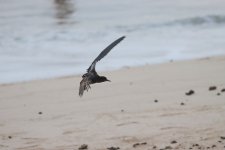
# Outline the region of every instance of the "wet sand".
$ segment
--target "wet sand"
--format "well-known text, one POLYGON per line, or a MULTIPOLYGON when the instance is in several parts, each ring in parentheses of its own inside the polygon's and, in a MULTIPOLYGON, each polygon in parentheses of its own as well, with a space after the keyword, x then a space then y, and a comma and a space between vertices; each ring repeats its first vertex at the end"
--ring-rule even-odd
POLYGON ((79 149, 102 150, 113 150, 117 149, 130 150, 135 149, 139 150, 164 149, 225 149, 225 56, 215 57, 153 65, 149 65, 131 68, 127 67, 117 71, 98 73, 105 76, 113 82, 92 85, 90 91, 81 98, 77 95, 81 76, 67 77, 5 85, 0 85, 0 149, 15 150, 74 150, 79 149))

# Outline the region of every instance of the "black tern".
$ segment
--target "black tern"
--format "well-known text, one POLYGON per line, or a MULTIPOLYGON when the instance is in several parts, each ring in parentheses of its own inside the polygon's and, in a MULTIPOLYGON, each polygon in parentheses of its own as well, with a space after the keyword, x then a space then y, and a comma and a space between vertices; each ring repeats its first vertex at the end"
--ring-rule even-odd
POLYGON ((87 73, 86 73, 82 75, 82 79, 80 83, 79 92, 79 96, 82 97, 85 90, 87 91, 91 88, 90 85, 90 84, 99 83, 107 81, 111 81, 109 80, 104 76, 99 76, 96 71, 95 68, 96 63, 99 61, 108 54, 113 47, 114 47, 126 37, 124 36, 123 36, 119 38, 112 43, 103 50, 95 59, 87 70, 87 73))

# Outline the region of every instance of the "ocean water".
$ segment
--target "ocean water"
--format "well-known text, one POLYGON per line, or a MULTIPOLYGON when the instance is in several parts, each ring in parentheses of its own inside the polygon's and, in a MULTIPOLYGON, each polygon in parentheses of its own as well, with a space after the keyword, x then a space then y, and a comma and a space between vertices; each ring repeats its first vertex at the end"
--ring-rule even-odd
POLYGON ((118 45, 103 59, 97 65, 97 71, 114 70, 126 66, 137 66, 141 65, 167 62, 170 60, 179 60, 196 58, 219 55, 225 55, 225 0, 127 0, 24 0, 0 0, 0 83, 9 83, 79 74, 84 73, 96 56, 107 46, 116 39, 121 36, 125 35, 127 37, 118 45))

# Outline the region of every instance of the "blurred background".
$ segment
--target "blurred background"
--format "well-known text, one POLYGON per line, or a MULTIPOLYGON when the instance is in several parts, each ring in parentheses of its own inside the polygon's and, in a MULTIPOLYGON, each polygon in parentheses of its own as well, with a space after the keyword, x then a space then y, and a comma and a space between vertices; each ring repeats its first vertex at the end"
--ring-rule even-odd
POLYGON ((37 79, 41 79, 71 75, 80 74, 84 73, 96 56, 107 46, 112 42, 124 34, 127 38, 114 48, 97 66, 97 71, 105 71, 117 69, 126 66, 136 66, 167 62, 171 60, 178 60, 198 58, 225 54, 225 0, 127 0, 21 0, 0 0, 0 83, 12 83, 37 79))

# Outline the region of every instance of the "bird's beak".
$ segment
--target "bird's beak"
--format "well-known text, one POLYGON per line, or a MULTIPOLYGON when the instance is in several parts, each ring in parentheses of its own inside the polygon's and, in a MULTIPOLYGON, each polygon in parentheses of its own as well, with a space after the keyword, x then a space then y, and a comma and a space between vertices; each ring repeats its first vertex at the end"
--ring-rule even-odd
POLYGON ((111 81, 107 79, 107 81, 111 82, 111 81))

